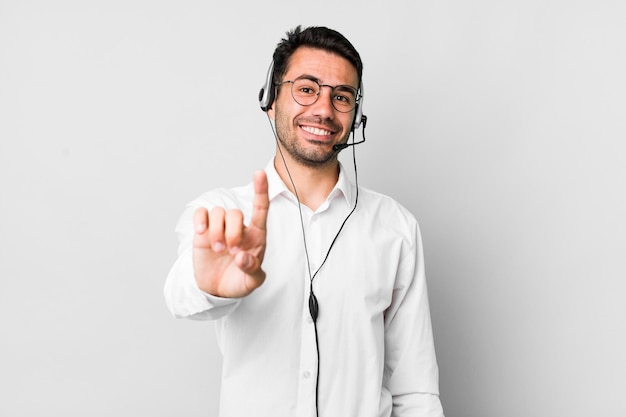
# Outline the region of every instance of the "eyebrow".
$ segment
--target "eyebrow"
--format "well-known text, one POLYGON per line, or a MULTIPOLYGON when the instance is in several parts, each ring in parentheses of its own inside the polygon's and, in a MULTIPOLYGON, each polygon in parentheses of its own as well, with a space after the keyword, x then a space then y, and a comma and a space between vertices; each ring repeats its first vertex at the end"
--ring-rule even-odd
POLYGON ((304 74, 294 78, 297 79, 307 79, 321 84, 321 80, 318 78, 308 74, 304 74))

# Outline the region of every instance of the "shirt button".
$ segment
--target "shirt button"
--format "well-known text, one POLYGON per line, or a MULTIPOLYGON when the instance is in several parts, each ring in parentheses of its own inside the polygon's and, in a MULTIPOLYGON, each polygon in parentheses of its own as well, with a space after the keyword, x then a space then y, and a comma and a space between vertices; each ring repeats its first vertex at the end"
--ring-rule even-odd
POLYGON ((303 374, 303 375, 305 379, 309 379, 311 375, 312 374, 308 371, 305 371, 303 374))

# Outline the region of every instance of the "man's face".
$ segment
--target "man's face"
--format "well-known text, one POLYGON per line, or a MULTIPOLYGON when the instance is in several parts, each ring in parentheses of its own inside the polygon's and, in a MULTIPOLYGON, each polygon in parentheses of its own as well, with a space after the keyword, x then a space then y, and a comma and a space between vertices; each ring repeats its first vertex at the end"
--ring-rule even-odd
MULTIPOLYGON (((292 83, 286 83, 278 87, 278 94, 273 106, 268 113, 275 120, 278 139, 284 148, 294 160, 308 166, 314 167, 333 163, 338 153, 333 150, 333 145, 346 142, 351 131, 355 109, 346 113, 336 111, 331 102, 331 88, 322 86, 319 97, 315 103, 307 106, 302 106, 295 101, 291 93, 292 83)), ((333 86, 348 85, 358 89, 358 76, 355 68, 346 58, 318 49, 301 47, 290 57, 287 72, 281 81, 292 81, 304 76, 316 79, 319 83, 333 86)))

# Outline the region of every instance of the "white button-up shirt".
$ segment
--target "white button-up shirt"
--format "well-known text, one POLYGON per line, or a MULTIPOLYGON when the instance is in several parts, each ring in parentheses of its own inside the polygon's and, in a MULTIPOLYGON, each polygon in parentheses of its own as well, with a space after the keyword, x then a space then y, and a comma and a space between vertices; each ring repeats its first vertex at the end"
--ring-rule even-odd
MULTIPOLYGON (((327 260, 313 281, 314 292, 318 300, 319 375, 314 325, 308 307, 310 277, 304 249, 302 228, 297 200, 284 184, 271 163, 267 165, 270 205, 267 222, 267 245, 263 266, 267 276, 264 284, 247 297, 239 299, 218 298, 202 292, 196 285, 192 266, 193 212, 199 206, 237 208, 244 213, 245 223, 249 222, 254 193, 252 185, 228 190, 221 189, 206 193, 188 205, 176 228, 180 239, 179 256, 166 280, 165 296, 168 307, 176 317, 216 320, 216 331, 223 358, 220 417, 315 417, 316 383, 319 377, 319 417, 443 416, 438 390, 438 371, 434 349, 419 227, 413 216, 392 198, 359 187, 358 206, 340 234, 327 260)), ((304 228, 312 275, 321 264, 333 239, 355 202, 356 190, 341 166, 339 180, 325 202, 314 212, 302 205, 304 228)))

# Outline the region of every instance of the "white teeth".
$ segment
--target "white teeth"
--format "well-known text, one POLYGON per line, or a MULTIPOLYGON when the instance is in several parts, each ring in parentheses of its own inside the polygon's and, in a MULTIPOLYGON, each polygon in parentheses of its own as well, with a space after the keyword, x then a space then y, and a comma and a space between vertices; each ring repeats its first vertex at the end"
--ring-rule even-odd
POLYGON ((302 126, 302 129, 310 133, 317 135, 328 135, 332 134, 332 132, 325 130, 313 127, 307 126, 302 126))

